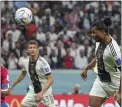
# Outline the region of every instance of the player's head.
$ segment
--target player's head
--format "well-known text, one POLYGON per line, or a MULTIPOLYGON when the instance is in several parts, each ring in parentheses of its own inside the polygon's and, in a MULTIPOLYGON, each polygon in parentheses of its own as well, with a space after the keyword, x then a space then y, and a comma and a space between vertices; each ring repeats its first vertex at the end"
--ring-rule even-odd
POLYGON ((30 56, 37 56, 35 55, 39 54, 39 44, 34 40, 30 40, 28 43, 28 52, 30 56))
POLYGON ((106 17, 102 19, 97 21, 96 22, 92 24, 91 31, 91 35, 96 41, 97 42, 102 42, 100 41, 104 40, 105 36, 108 35, 109 35, 109 28, 108 28, 112 23, 112 19, 111 21, 110 17, 106 17))

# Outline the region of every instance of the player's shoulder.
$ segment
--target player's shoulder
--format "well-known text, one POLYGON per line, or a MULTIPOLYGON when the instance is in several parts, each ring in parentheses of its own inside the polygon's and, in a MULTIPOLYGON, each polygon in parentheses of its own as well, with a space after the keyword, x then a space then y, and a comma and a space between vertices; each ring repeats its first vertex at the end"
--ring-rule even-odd
POLYGON ((113 56, 115 56, 119 53, 117 52, 120 52, 120 48, 117 42, 111 37, 112 39, 111 44, 110 42, 108 46, 110 50, 110 52, 111 52, 113 56))
POLYGON ((121 49, 120 48, 117 42, 111 37, 112 39, 111 43, 109 43, 109 47, 112 49, 119 50, 117 49, 121 49))
POLYGON ((28 62, 29 62, 29 57, 25 58, 22 59, 23 63, 28 62))
POLYGON ((44 66, 45 66, 49 63, 42 57, 40 55, 38 59, 42 64, 44 66))

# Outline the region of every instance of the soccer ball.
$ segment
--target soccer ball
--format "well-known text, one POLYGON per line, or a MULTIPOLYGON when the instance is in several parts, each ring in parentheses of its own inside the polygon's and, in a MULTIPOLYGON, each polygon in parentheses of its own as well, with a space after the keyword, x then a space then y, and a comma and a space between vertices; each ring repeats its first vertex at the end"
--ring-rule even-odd
POLYGON ((33 15, 30 9, 29 9, 25 7, 22 7, 18 9, 15 13, 15 20, 17 24, 22 25, 26 25, 30 23, 31 23, 32 19, 33 19, 33 15))

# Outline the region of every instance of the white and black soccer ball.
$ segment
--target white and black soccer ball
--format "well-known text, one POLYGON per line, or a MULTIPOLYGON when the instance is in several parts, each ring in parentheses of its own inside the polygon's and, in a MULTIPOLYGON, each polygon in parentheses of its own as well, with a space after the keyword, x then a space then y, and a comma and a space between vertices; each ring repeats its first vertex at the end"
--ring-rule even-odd
POLYGON ((17 24, 22 25, 27 25, 27 24, 31 23, 32 19, 33 19, 33 15, 30 9, 29 9, 25 7, 22 7, 18 9, 17 10, 15 13, 15 20, 17 24))

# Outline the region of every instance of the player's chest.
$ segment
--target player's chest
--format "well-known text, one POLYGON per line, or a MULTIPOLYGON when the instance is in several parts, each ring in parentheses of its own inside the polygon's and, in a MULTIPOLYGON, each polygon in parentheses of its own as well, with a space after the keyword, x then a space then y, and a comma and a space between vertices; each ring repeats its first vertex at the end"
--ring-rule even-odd
POLYGON ((111 59, 111 55, 109 49, 107 45, 101 45, 101 43, 98 47, 97 51, 96 52, 97 60, 100 60, 105 61, 109 59, 111 59))
POLYGON ((32 71, 39 73, 43 71, 43 68, 40 62, 38 61, 35 63, 29 63, 29 61, 26 65, 26 69, 29 73, 30 70, 34 70, 32 71))

